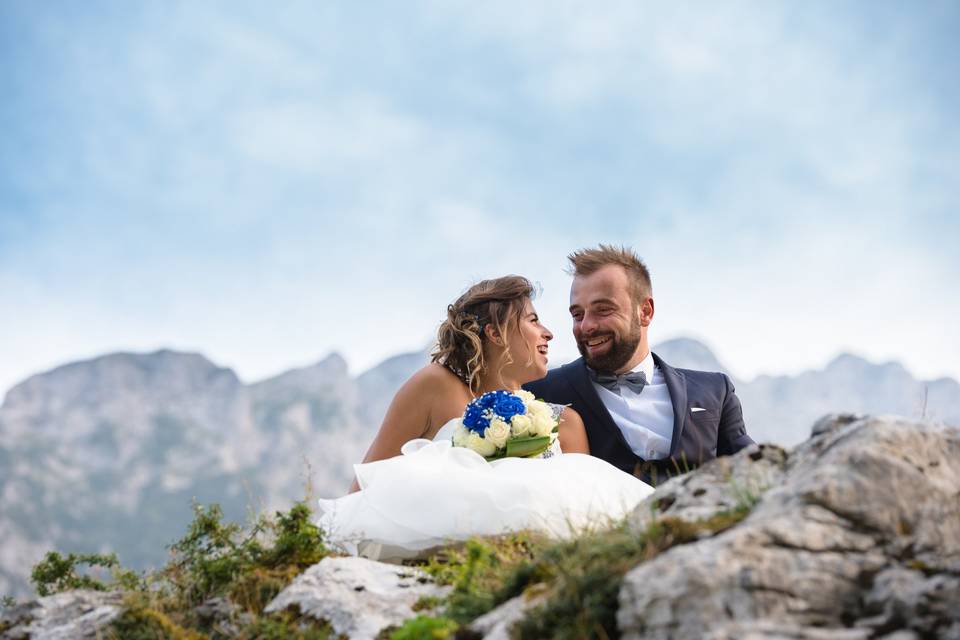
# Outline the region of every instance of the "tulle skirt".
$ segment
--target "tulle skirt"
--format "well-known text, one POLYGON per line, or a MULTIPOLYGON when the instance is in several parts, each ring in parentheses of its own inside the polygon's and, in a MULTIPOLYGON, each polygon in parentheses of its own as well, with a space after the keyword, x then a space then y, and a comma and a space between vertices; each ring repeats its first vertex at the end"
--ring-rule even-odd
POLYGON ((334 500, 320 499, 320 526, 326 533, 328 542, 348 552, 384 560, 407 558, 421 551, 480 535, 493 535, 529 529, 559 538, 610 525, 623 518, 654 489, 645 483, 598 458, 582 454, 564 454, 542 459, 506 458, 490 462, 470 449, 451 446, 451 442, 420 439, 405 444, 399 457, 354 466, 361 491, 334 500))

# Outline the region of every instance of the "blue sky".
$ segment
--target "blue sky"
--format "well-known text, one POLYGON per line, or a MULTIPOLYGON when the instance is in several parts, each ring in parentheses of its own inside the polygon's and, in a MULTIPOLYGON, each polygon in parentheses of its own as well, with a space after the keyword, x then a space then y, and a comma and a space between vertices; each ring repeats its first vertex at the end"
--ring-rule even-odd
POLYGON ((960 376, 959 296, 960 110, 960 4, 953 2, 710 3, 434 2, 392 3, 34 2, 10 0, 0 7, 0 391, 45 368, 110 351, 170 348, 200 351, 251 381, 340 351, 355 371, 428 342, 450 301, 475 279, 517 272, 541 283, 540 311, 555 334, 555 362, 574 354, 567 313, 566 253, 601 241, 628 244, 648 261, 655 283, 654 341, 684 334, 702 339, 741 377, 819 367, 844 349, 878 360, 898 359, 920 377, 960 376))

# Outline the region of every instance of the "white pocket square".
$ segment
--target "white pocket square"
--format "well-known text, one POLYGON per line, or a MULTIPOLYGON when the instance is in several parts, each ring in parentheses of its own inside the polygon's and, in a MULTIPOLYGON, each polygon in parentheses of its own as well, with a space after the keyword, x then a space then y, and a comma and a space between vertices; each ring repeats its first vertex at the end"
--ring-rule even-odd
POLYGON ((699 407, 691 407, 690 409, 691 413, 706 411, 706 409, 699 407))

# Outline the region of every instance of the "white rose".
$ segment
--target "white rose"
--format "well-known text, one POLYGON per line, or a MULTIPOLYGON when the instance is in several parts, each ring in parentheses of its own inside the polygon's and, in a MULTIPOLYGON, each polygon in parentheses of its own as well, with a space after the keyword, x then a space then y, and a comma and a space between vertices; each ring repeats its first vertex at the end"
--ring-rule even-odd
POLYGON ((545 410, 549 410, 549 406, 544 401, 535 399, 526 403, 527 413, 544 411, 545 410))
POLYGON ((496 446, 476 433, 475 432, 471 432, 466 443, 468 447, 483 456, 486 457, 492 456, 496 451, 496 446))
POLYGON ((534 421, 534 431, 537 436, 545 436, 550 434, 556 425, 554 420, 549 416, 538 415, 534 421))
POLYGON ((460 447, 467 446, 467 442, 471 431, 464 426, 461 421, 456 427, 453 434, 453 445, 460 447))
POLYGON ((484 438, 491 443, 498 449, 503 448, 511 434, 511 426, 499 418, 493 419, 485 431, 484 438))
POLYGON ((511 418, 511 432, 514 437, 522 437, 530 434, 533 424, 531 419, 528 415, 522 414, 517 414, 511 418))
POLYGON ((556 421, 553 414, 553 410, 546 404, 538 401, 533 403, 531 407, 532 428, 531 429, 533 435, 540 436, 545 436, 550 434, 556 425, 556 421))
POLYGON ((514 393, 521 398, 525 405, 528 405, 536 400, 534 394, 528 391, 522 389, 514 393))
POLYGON ((527 415, 534 419, 539 415, 543 415, 552 418, 553 414, 552 408, 546 403, 542 401, 534 400, 527 405, 527 415))

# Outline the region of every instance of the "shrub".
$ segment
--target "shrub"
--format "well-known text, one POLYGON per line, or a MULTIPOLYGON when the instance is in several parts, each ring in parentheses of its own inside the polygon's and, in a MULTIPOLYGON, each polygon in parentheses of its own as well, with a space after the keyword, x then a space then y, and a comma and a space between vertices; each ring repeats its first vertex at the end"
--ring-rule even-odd
POLYGON ((195 506, 195 517, 186 535, 169 547, 176 555, 164 571, 186 605, 198 604, 209 597, 233 592, 242 595, 250 609, 258 613, 264 607, 266 594, 277 592, 305 568, 317 562, 327 554, 321 531, 310 520, 311 511, 304 503, 298 502, 287 512, 276 512, 275 521, 261 516, 255 521, 250 530, 245 532, 239 524, 222 522, 222 512, 218 504, 209 507, 195 506))
POLYGON ((122 568, 115 554, 70 554, 63 556, 54 551, 47 553, 44 559, 33 567, 31 574, 31 580, 40 596, 46 596, 72 589, 88 589, 102 591, 119 588, 134 589, 138 587, 140 580, 136 573, 122 568), (87 565, 88 571, 98 568, 109 571, 110 579, 107 583, 85 572, 80 573, 79 565, 87 565))

